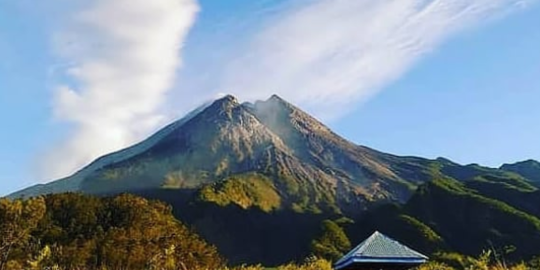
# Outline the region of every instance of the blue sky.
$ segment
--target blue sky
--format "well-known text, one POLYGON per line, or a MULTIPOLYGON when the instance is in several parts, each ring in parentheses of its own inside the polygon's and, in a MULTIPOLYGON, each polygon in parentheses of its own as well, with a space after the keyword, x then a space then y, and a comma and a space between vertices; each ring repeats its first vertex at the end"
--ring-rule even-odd
MULTIPOLYGON (((121 28, 123 21, 96 12, 97 19, 80 22, 75 19, 87 10, 112 11, 116 9, 105 4, 95 7, 81 0, 79 5, 67 5, 65 0, 55 0, 40 8, 32 7, 32 1, 0 1, 0 121, 3 128, 0 137, 0 195, 75 170, 96 156, 123 147, 143 138, 164 124, 218 93, 233 93, 244 99, 262 98, 276 92, 321 118, 338 133, 357 143, 399 155, 417 155, 431 158, 443 156, 461 163, 478 163, 490 166, 532 158, 540 159, 540 126, 536 124, 540 115, 540 50, 540 6, 535 0, 527 7, 513 8, 521 1, 497 0, 493 2, 478 0, 463 3, 477 3, 478 12, 455 19, 463 7, 457 6, 438 10, 436 5, 424 13, 402 3, 414 4, 417 0, 379 2, 373 5, 364 0, 356 2, 320 0, 247 1, 185 1, 169 14, 155 6, 133 11, 156 10, 156 14, 142 13, 145 18, 163 17, 180 18, 178 25, 153 24, 127 30, 137 34, 169 33, 177 39, 164 39, 162 44, 181 42, 185 45, 162 54, 166 48, 130 36, 120 44, 107 39, 114 35, 99 26, 101 19, 121 28), (146 70, 130 69, 115 59, 104 61, 101 56, 122 51, 125 43, 137 48, 133 54, 125 53, 122 57, 154 68, 146 70), (122 76, 144 77, 147 73, 172 71, 172 78, 140 80, 121 92, 110 86, 126 80, 122 76), (111 84, 101 84, 86 64, 95 62, 104 67, 123 70, 108 78, 111 84), (138 52, 165 59, 178 58, 178 61, 158 61, 137 56, 138 52), (149 91, 140 86, 149 82, 162 86, 149 91), (80 55, 74 55, 66 45, 74 44, 80 55), (82 75, 70 74, 72 66, 82 71, 82 75), (483 11, 481 6, 496 2, 500 3, 483 11), (64 84, 76 91, 60 92, 64 84), (111 100, 110 104, 103 101, 103 92, 111 100), (149 105, 140 100, 156 100, 149 105), (400 24, 411 28, 398 29, 400 24), (424 28, 424 23, 436 26, 424 28), (365 22, 365 29, 357 25, 365 22)), ((158 0, 164 5, 176 0, 158 0)))
POLYGON ((528 159, 540 159, 540 125, 536 124, 540 119, 540 108, 537 104, 540 99, 540 44, 540 8, 536 6, 525 12, 460 35, 437 49, 433 54, 422 61, 405 76, 388 87, 375 97, 346 116, 331 124, 339 133, 355 142, 393 153, 404 155, 416 155, 433 158, 441 156, 463 163, 476 163, 497 167, 504 163, 528 159))

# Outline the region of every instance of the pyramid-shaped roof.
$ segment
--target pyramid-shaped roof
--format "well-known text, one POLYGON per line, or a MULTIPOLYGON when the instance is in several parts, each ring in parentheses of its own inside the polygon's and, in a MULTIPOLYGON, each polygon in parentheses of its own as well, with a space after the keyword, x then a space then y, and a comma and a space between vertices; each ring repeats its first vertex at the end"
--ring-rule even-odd
POLYGON ((335 269, 341 269, 353 264, 358 264, 367 263, 374 264, 378 263, 385 264, 391 264, 395 263, 406 264, 420 264, 425 263, 428 257, 418 252, 411 249, 395 240, 392 239, 376 231, 368 238, 352 250, 335 264, 335 269))

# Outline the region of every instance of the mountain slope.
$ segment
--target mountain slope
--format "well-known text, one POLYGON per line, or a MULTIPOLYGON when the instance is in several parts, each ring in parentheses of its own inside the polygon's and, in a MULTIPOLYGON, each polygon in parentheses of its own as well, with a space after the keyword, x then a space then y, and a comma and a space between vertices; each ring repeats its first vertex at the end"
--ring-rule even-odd
POLYGON ((540 186, 540 162, 533 160, 529 160, 511 164, 505 164, 499 169, 503 170, 516 173, 530 180, 540 186))
MULTIPOLYGON (((373 203, 394 202, 405 203, 418 185, 437 177, 465 180, 488 174, 507 178, 510 172, 473 165, 463 166, 444 159, 431 160, 414 157, 399 157, 354 144, 337 135, 317 120, 293 105, 275 95, 265 101, 240 104, 236 98, 227 96, 198 108, 182 119, 164 128, 146 140, 134 146, 100 158, 72 176, 48 184, 35 186, 10 195, 11 198, 69 191, 77 191, 93 194, 108 194, 156 189, 192 190, 196 192, 216 184, 236 176, 243 178, 250 174, 260 180, 269 181, 271 185, 264 185, 269 192, 274 191, 280 203, 270 209, 286 208, 301 211, 321 212, 329 211, 337 213, 345 211, 360 213, 373 203)), ((246 202, 231 201, 235 204, 246 206, 246 202)), ((233 189, 218 190, 214 192, 233 192, 233 189)))
POLYGON ((340 137, 314 118, 277 96, 272 96, 269 100, 250 104, 240 104, 233 96, 227 96, 193 112, 187 117, 168 126, 145 141, 124 150, 102 157, 72 176, 49 184, 36 186, 11 195, 17 197, 68 191, 78 191, 94 194, 105 194, 158 188, 169 189, 199 189, 227 179, 231 176, 256 173, 271 180, 281 200, 280 207, 319 212, 327 210, 338 212, 343 208, 364 210, 367 202, 390 201, 405 202, 417 185, 429 180, 431 172, 425 168, 435 161, 416 158, 401 158, 356 145, 340 137))
MULTIPOLYGON (((395 236, 411 246, 423 252, 430 254, 436 251, 456 252, 469 255, 476 256, 486 249, 495 249, 499 252, 505 249, 511 253, 504 254, 505 258, 517 261, 537 256, 540 248, 540 217, 536 209, 536 214, 528 211, 526 207, 519 209, 520 205, 539 201, 540 193, 534 191, 514 190, 517 194, 508 194, 512 199, 505 201, 499 200, 481 191, 485 186, 481 188, 469 182, 462 183, 452 180, 437 179, 422 185, 408 202, 401 206, 389 205, 374 209, 368 213, 349 229, 349 235, 362 237, 369 234, 371 230, 377 229, 395 236), (477 189, 470 188, 474 185, 477 189)), ((499 192, 497 196, 504 199, 503 192, 499 192)))
POLYGON ((89 175, 111 164, 125 160, 138 155, 146 151, 166 136, 171 132, 184 124, 196 115, 205 109, 210 104, 203 104, 203 105, 190 112, 183 118, 165 127, 144 141, 122 150, 101 157, 72 175, 46 184, 40 184, 21 190, 9 195, 8 198, 32 197, 37 195, 67 192, 74 192, 81 191, 81 182, 90 176, 89 175))

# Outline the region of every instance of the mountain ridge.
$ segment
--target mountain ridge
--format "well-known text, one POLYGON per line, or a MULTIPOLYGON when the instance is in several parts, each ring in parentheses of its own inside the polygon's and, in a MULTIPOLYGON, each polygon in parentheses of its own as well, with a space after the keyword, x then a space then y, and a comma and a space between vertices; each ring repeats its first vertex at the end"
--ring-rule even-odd
MULTIPOLYGON (((232 175, 253 172, 257 172, 274 179, 291 178, 290 184, 281 182, 282 186, 303 184, 314 185, 323 184, 318 187, 321 194, 329 191, 336 200, 346 196, 345 201, 362 197, 358 204, 379 200, 405 202, 416 186, 440 175, 458 179, 472 178, 485 173, 505 174, 504 166, 499 169, 470 165, 463 166, 443 158, 432 160, 417 157, 397 156, 380 152, 367 147, 355 144, 341 137, 319 121, 277 95, 272 95, 268 100, 251 103, 241 103, 233 95, 227 95, 219 99, 202 105, 179 120, 168 125, 145 140, 132 146, 101 157, 71 176, 46 184, 42 184, 27 188, 9 195, 10 198, 24 197, 61 192, 111 193, 150 188, 200 188, 205 185, 221 181, 232 175)), ((299 192, 293 190, 288 193, 299 192)))
POLYGON ((531 159, 511 164, 503 164, 500 169, 516 173, 526 178, 531 180, 537 184, 535 185, 540 185, 540 162, 532 159, 531 159))

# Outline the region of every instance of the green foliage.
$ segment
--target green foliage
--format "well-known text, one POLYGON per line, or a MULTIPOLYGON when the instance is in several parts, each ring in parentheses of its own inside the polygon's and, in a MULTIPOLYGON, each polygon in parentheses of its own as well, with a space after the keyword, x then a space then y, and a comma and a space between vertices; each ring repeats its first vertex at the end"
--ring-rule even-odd
POLYGON ((250 266, 244 265, 239 266, 230 268, 228 267, 219 270, 265 270, 265 268, 264 267, 260 265, 250 266))
POLYGON ((401 206, 393 204, 379 206, 368 212, 362 217, 355 221, 353 225, 347 226, 347 233, 353 243, 359 243, 364 240, 375 231, 379 231, 393 238, 397 239, 402 243, 424 254, 428 255, 436 251, 448 249, 445 240, 439 232, 434 229, 433 224, 419 220, 417 216, 407 212, 401 206))
POLYGON ((434 231, 428 226, 416 219, 410 216, 406 215, 400 215, 399 218, 408 224, 414 227, 421 233, 423 238, 427 240, 429 242, 435 243, 439 243, 443 242, 443 239, 434 231))
POLYGON ((285 206, 298 213, 324 214, 329 213, 336 213, 338 214, 342 212, 333 191, 333 187, 326 182, 322 181, 313 181, 303 178, 293 177, 295 174, 293 170, 289 171, 283 169, 279 169, 275 178, 276 185, 281 192, 285 206))
POLYGON ((306 261, 302 264, 296 264, 292 263, 278 267, 277 270, 332 270, 332 266, 330 262, 326 260, 317 258, 315 257, 311 257, 306 259, 306 261))
POLYGON ((51 250, 50 248, 47 244, 37 255, 36 257, 31 259, 27 261, 28 268, 33 269, 40 269, 45 267, 45 262, 49 259, 51 258, 51 250))
POLYGON ((344 253, 351 249, 351 244, 345 233, 341 227, 336 223, 330 220, 323 220, 321 227, 322 234, 312 242, 311 247, 312 251, 315 255, 332 261, 336 261, 344 255, 344 253))
POLYGON ((457 253, 453 252, 438 252, 438 253, 433 254, 432 259, 436 261, 441 262, 452 267, 452 269, 456 268, 457 269, 465 269, 475 261, 476 260, 472 257, 457 253))
POLYGON ((14 231, 11 242, 17 241, 17 245, 12 244, 12 253, 4 253, 5 269, 46 269, 110 269, 216 269, 223 266, 224 264, 215 247, 209 245, 172 216, 170 207, 156 201, 150 201, 130 195, 122 195, 110 198, 98 198, 76 194, 61 194, 23 201, 0 201, 0 212, 5 218, 0 219, 0 227, 6 232, 14 231))
POLYGON ((376 229, 433 258, 433 253, 444 254, 443 262, 450 266, 462 269, 471 264, 472 258, 458 254, 464 254, 473 257, 486 249, 496 249, 498 254, 502 254, 508 262, 517 262, 529 259, 539 253, 540 247, 540 220, 538 216, 538 203, 540 203, 540 192, 534 190, 517 178, 510 178, 502 175, 496 176, 487 175, 464 182, 448 179, 437 179, 420 186, 411 199, 403 205, 383 205, 369 211, 352 225, 347 227, 347 233, 356 244, 376 229))
POLYGON ((230 204, 235 204, 245 209, 252 207, 256 207, 266 212, 268 212, 279 209, 281 206, 281 198, 276 189, 272 181, 268 178, 259 174, 252 173, 250 174, 240 175, 229 178, 221 182, 203 187, 200 191, 199 198, 203 201, 216 203, 221 206, 226 206, 230 204))
POLYGON ((455 253, 440 253, 435 255, 435 261, 430 262, 417 268, 417 270, 535 270, 539 268, 530 267, 523 263, 519 263, 510 265, 496 255, 496 253, 490 250, 491 251, 485 251, 479 256, 475 258, 462 255, 455 253))
POLYGON ((455 270, 455 268, 449 266, 443 263, 437 262, 430 262, 416 268, 416 270, 455 270))
MULTIPOLYGON (((15 270, 26 269, 30 270, 53 269, 57 270, 78 269, 114 270, 118 269, 201 270, 213 269, 228 270, 264 270, 262 265, 226 267, 216 248, 208 244, 172 216, 170 207, 160 202, 147 200, 130 195, 124 195, 108 198, 100 198, 75 194, 60 194, 26 200, 0 200, 0 217, 2 270, 15 270)), ((348 218, 340 218, 335 221, 323 219, 318 237, 312 241, 311 247, 314 254, 323 259, 309 258, 301 264, 291 263, 273 268, 279 270, 331 270, 331 260, 336 260, 351 248, 350 242, 341 226, 352 226, 357 224, 348 218)), ((475 258, 456 253, 440 252, 431 256, 433 261, 419 267, 418 270, 526 270, 539 269, 539 259, 532 260, 527 264, 521 263, 513 264, 507 263, 502 257, 508 254, 492 251, 488 251, 475 258)), ((422 196, 436 196, 444 202, 450 194, 460 199, 471 199, 475 202, 486 203, 497 211, 505 213, 509 210, 488 198, 484 198, 461 185, 435 183, 423 190, 422 196), (451 194, 438 193, 442 190, 451 194)), ((394 215, 396 224, 407 224, 421 234, 423 238, 436 242, 441 241, 446 233, 439 233, 431 228, 442 228, 438 225, 428 226, 420 219, 426 217, 415 212, 411 205, 404 208, 396 207, 384 213, 394 215)), ((422 201, 417 198, 410 203, 417 203, 422 201)))
POLYGON ((490 175, 482 175, 484 176, 479 176, 473 179, 473 181, 468 182, 469 185, 477 183, 477 182, 485 184, 498 185, 507 190, 515 190, 521 192, 532 192, 537 190, 537 188, 525 180, 519 177, 501 177, 490 175))
POLYGON ((526 161, 520 162, 513 164, 506 164, 501 167, 502 170, 506 170, 507 171, 516 173, 524 177, 528 180, 537 184, 540 183, 540 162, 533 160, 528 160, 526 161))
POLYGON ((517 209, 511 205, 484 195, 475 190, 468 188, 465 184, 450 180, 436 180, 421 187, 419 191, 404 207, 404 212, 425 224, 429 224, 433 231, 446 241, 451 248, 465 254, 474 255, 487 248, 496 247, 514 246, 518 249, 508 256, 514 259, 527 258, 535 254, 540 247, 540 219, 524 211, 517 209))
MULTIPOLYGON (((0 199, 0 269, 2 270, 6 268, 6 264, 10 261, 10 257, 15 250, 16 249, 26 245, 31 236, 31 232, 35 229, 45 212, 45 203, 43 198, 40 197, 24 201, 20 200, 12 201, 5 199, 0 199)), ((16 263, 12 262, 9 267, 12 267, 16 263)))
POLYGON ((235 267, 226 267, 219 270, 280 270, 332 270, 332 266, 330 262, 326 260, 315 257, 308 257, 304 262, 300 264, 294 263, 290 263, 273 268, 266 268, 260 265, 250 266, 243 265, 235 267))
POLYGON ((540 269, 540 255, 537 256, 530 260, 527 264, 531 269, 540 269))

